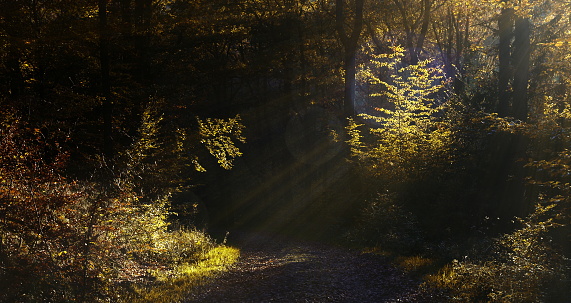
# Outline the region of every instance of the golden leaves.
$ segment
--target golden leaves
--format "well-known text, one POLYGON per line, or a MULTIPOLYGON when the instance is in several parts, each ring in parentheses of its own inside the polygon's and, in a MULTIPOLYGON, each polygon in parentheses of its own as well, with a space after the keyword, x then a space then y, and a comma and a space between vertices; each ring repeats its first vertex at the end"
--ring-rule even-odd
MULTIPOLYGON (((234 140, 244 143, 246 139, 243 135, 242 132, 245 127, 241 122, 241 118, 238 114, 235 118, 231 118, 227 120, 214 118, 206 118, 204 121, 197 117, 197 119, 199 126, 199 132, 201 139, 201 143, 205 145, 212 156, 216 157, 220 166, 227 170, 232 168, 233 164, 232 162, 234 158, 242 156, 242 154, 238 147, 235 145, 234 140)), ((199 171, 204 168, 198 164, 195 168, 199 171)), ((195 165, 198 163, 196 160, 195 165)))
POLYGON ((440 158, 444 159, 449 150, 453 134, 447 123, 438 121, 436 113, 442 111, 443 97, 438 95, 445 89, 443 72, 431 60, 424 60, 414 64, 407 64, 402 60, 405 51, 403 47, 395 46, 392 53, 376 55, 369 66, 362 66, 363 71, 361 75, 377 92, 370 95, 381 97, 390 104, 374 108, 379 114, 359 114, 363 118, 370 121, 379 127, 370 127, 369 131, 374 139, 365 141, 358 124, 351 119, 347 128, 350 138, 347 142, 350 146, 354 157, 368 166, 372 170, 384 173, 390 172, 395 180, 405 178, 414 171, 419 171, 425 166, 437 163, 440 158))

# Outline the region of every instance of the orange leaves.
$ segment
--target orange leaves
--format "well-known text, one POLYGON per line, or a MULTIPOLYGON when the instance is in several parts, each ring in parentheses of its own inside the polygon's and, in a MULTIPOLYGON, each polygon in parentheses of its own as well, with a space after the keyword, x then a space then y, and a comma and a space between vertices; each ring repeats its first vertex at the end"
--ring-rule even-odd
POLYGON ((20 273, 44 277, 59 272, 58 276, 69 276, 71 271, 76 270, 81 265, 67 258, 54 258, 54 256, 60 257, 65 254, 81 251, 81 225, 82 213, 78 207, 80 195, 75 188, 75 184, 67 181, 58 173, 65 163, 64 158, 57 155, 49 157, 45 154, 49 144, 41 137, 39 129, 23 127, 16 120, 0 129, 0 212, 4 215, 0 223, 0 229, 3 233, 3 249, 8 253, 9 259, 2 261, 18 264, 20 273))

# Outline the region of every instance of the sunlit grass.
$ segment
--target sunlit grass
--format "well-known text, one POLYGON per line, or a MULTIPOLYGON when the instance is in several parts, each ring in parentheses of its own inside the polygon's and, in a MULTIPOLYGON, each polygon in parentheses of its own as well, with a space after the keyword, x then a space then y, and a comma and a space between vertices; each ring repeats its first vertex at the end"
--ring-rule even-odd
POLYGON ((434 259, 421 256, 400 256, 396 258, 395 263, 401 268, 408 272, 416 272, 423 271, 430 268, 434 265, 435 261, 434 259))
POLYGON ((429 274, 425 276, 425 282, 429 285, 438 288, 444 288, 452 282, 455 278, 455 274, 451 265, 447 264, 438 271, 434 273, 429 274))
POLYGON ((175 268, 174 271, 158 271, 154 273, 158 283, 151 286, 143 287, 135 287, 135 291, 136 295, 132 295, 122 301, 124 302, 144 302, 163 303, 179 302, 183 300, 194 287, 207 283, 209 278, 228 270, 231 265, 237 262, 240 255, 239 249, 233 247, 223 246, 217 246, 205 254, 201 261, 194 263, 184 263, 175 268))
POLYGON ((406 272, 414 275, 420 277, 425 280, 430 279, 437 279, 437 275, 439 275, 441 271, 445 269, 446 260, 437 258, 423 256, 421 255, 403 255, 391 250, 387 250, 377 246, 378 247, 369 247, 362 250, 363 253, 369 253, 389 258, 392 264, 397 267, 406 272))

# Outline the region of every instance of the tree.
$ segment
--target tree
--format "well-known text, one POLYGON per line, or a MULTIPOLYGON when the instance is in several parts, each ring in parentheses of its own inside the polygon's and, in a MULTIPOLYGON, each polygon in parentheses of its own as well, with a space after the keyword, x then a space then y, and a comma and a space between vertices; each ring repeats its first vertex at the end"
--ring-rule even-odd
POLYGON ((390 175, 389 182, 402 183, 414 178, 423 171, 427 171, 427 167, 439 163, 439 158, 446 159, 449 151, 452 135, 445 122, 441 123, 437 117, 444 109, 443 101, 438 100, 437 96, 445 90, 442 70, 436 67, 431 67, 431 60, 423 60, 414 65, 402 65, 405 54, 405 49, 401 47, 394 47, 392 53, 377 55, 375 61, 371 63, 376 67, 363 70, 361 77, 377 87, 376 95, 387 97, 388 104, 382 107, 376 107, 377 114, 360 114, 363 118, 374 121, 377 126, 368 128, 375 139, 368 145, 369 140, 363 140, 357 125, 353 120, 348 128, 351 138, 349 142, 354 157, 365 163, 365 167, 372 170, 373 174, 385 174, 390 175), (379 78, 377 68, 389 75, 389 80, 384 80, 379 78))
POLYGON ((530 20, 526 17, 519 17, 515 20, 513 55, 512 53, 514 69, 513 94, 513 117, 522 121, 526 121, 528 116, 528 89, 530 69, 530 57, 531 53, 530 38, 530 20))
POLYGON ((498 22, 499 26, 499 65, 498 88, 499 93, 498 96, 498 114, 503 117, 509 116, 510 111, 511 97, 510 81, 512 74, 511 63, 511 42, 513 34, 513 19, 514 15, 513 8, 503 8, 498 22))
POLYGON ((110 67, 109 48, 109 35, 107 11, 107 0, 99 0, 98 3, 99 29, 99 55, 101 79, 101 95, 103 102, 102 110, 103 122, 102 130, 103 136, 103 154, 109 159, 111 159, 113 155, 112 122, 113 103, 111 99, 110 67))
POLYGON ((355 0, 355 6, 352 27, 349 36, 346 31, 346 22, 348 22, 345 12, 345 1, 341 0, 336 0, 335 10, 336 12, 336 30, 344 50, 344 68, 345 72, 344 79, 345 86, 343 104, 344 114, 348 117, 354 116, 355 112, 355 102, 356 82, 355 78, 356 72, 356 55, 363 25, 363 12, 364 0, 355 0))

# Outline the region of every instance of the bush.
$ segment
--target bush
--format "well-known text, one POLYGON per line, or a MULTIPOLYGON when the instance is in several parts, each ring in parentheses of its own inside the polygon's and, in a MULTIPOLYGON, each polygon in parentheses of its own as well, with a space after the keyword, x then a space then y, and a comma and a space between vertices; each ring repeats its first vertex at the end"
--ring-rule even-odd
POLYGON ((372 246, 387 250, 397 250, 400 252, 408 252, 418 249, 423 239, 422 234, 413 215, 409 212, 405 211, 395 200, 394 194, 386 193, 378 193, 376 197, 367 202, 361 213, 356 228, 348 234, 349 240, 367 246, 372 246))
POLYGON ((544 297, 550 284, 565 279, 564 259, 549 243, 547 230, 555 226, 553 219, 550 215, 553 205, 547 206, 538 205, 535 211, 524 220, 520 220, 522 227, 497 239, 495 253, 479 260, 473 260, 467 259, 460 261, 455 260, 452 264, 440 272, 436 278, 431 279, 431 283, 436 286, 449 289, 451 301, 474 302, 540 302, 544 297))
MULTIPOLYGON (((214 248, 214 242, 203 233, 193 230, 169 230, 170 194, 156 191, 149 197, 144 196, 145 190, 138 180, 142 173, 154 167, 145 163, 151 150, 159 147, 152 130, 157 124, 146 121, 147 128, 142 128, 140 137, 126 154, 128 160, 116 163, 116 170, 111 175, 102 173, 90 180, 69 180, 63 174, 68 155, 58 148, 58 142, 47 142, 39 130, 28 127, 15 118, 9 118, 2 122, 0 129, 0 302, 30 302, 117 301, 121 285, 153 281, 151 273, 157 271, 172 272, 179 264, 196 262, 214 248)), ((108 166, 102 164, 103 170, 109 170, 108 166)))

